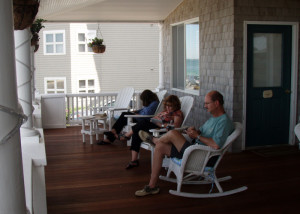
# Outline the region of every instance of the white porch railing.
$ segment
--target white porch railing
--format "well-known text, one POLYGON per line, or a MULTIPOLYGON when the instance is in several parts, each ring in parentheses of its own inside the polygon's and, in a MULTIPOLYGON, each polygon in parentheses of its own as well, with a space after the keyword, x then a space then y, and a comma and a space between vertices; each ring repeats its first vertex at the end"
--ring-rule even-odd
MULTIPOLYGON (((96 93, 74 94, 66 94, 66 123, 72 125, 81 124, 81 122, 80 117, 85 116, 87 116, 95 114, 97 112, 93 112, 93 108, 96 107, 105 107, 109 106, 113 107, 117 94, 117 92, 109 92, 107 93, 96 93)), ((141 108, 141 105, 139 97, 141 92, 135 92, 131 102, 130 104, 130 108, 133 109, 137 109, 141 108)))

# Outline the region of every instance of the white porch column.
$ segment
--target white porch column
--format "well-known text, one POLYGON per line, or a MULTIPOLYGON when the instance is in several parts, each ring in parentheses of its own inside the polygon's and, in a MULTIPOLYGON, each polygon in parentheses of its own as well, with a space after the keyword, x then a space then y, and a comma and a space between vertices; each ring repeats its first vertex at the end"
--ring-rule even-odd
POLYGON ((160 23, 158 24, 159 28, 159 86, 156 88, 159 92, 162 89, 164 89, 164 73, 163 56, 163 30, 162 32, 163 23, 160 23))
POLYGON ((14 41, 13 25, 12 6, 12 0, 2 0, 0 3, 0 33, 1 37, 0 44, 0 77, 0 149, 0 210, 1 214, 25 214, 26 212, 25 198, 22 163, 20 138, 19 131, 20 118, 17 113, 18 111, 17 88, 16 83, 15 60, 14 41))
POLYGON ((15 43, 16 66, 17 76, 18 93, 19 101, 22 106, 24 113, 28 118, 27 122, 22 126, 21 131, 21 137, 25 137, 39 135, 39 132, 33 128, 33 117, 32 112, 33 114, 32 97, 32 89, 31 85, 32 81, 32 77, 33 71, 32 73, 31 58, 31 34, 29 29, 14 31, 15 43))

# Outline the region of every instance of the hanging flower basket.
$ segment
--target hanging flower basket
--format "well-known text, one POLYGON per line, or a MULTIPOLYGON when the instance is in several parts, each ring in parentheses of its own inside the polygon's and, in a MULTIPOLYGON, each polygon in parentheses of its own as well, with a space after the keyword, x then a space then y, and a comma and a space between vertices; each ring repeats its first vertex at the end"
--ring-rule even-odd
POLYGON ((14 30, 23 30, 30 26, 33 22, 38 11, 39 5, 39 0, 13 0, 13 4, 14 24, 14 30))
POLYGON ((106 47, 103 43, 103 39, 101 39, 97 37, 95 37, 89 44, 88 42, 88 46, 91 47, 94 53, 104 53, 106 49, 106 47))
POLYGON ((106 46, 104 45, 93 45, 92 48, 93 52, 96 53, 104 53, 106 48, 106 46))

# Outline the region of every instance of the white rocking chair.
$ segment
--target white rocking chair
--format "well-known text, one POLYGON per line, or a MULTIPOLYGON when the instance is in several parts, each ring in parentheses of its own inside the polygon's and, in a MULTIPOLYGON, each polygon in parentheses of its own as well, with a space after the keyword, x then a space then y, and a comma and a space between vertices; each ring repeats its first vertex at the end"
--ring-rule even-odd
MULTIPOLYGON (((108 126, 109 124, 109 130, 111 130, 112 126, 115 122, 117 118, 121 115, 122 112, 130 110, 129 105, 132 97, 134 93, 134 88, 130 87, 127 87, 120 90, 117 96, 113 107, 101 107, 101 111, 103 112, 106 111, 108 116, 107 120, 108 126)), ((106 122, 106 121, 99 122, 102 123, 106 122)))
POLYGON ((216 176, 216 169, 220 161, 234 140, 241 134, 242 130, 242 126, 239 122, 235 122, 235 129, 233 133, 228 137, 224 145, 221 149, 216 150, 212 148, 207 146, 197 145, 193 145, 187 148, 185 151, 182 159, 171 158, 169 165, 168 171, 166 176, 160 176, 159 178, 163 180, 172 182, 177 183, 177 190, 169 190, 170 193, 179 196, 194 198, 205 198, 225 196, 244 191, 248 188, 245 186, 232 190, 228 191, 224 191, 221 187, 219 182, 224 181, 231 179, 231 176, 227 176, 219 179, 216 176), (181 189, 182 184, 208 184, 215 185, 219 192, 215 193, 204 193, 206 194, 196 193, 182 192, 181 189), (207 166, 208 160, 213 157, 218 158, 212 166, 207 166), (176 178, 170 178, 171 172, 173 172, 176 176, 176 178))
POLYGON ((108 130, 111 130, 112 126, 115 121, 114 117, 120 115, 122 111, 129 111, 129 105, 132 97, 134 93, 134 88, 130 87, 126 87, 121 90, 120 91, 117 96, 114 105, 114 107, 94 107, 92 112, 96 113, 100 108, 100 113, 107 112, 107 116, 100 118, 96 116, 87 116, 81 117, 82 121, 82 127, 81 131, 82 135, 82 141, 85 142, 85 134, 91 135, 90 136, 90 144, 93 144, 93 135, 96 135, 96 140, 100 139, 99 138, 99 134, 101 134, 106 131, 107 131, 106 126, 107 122, 109 126, 108 130), (104 127, 99 129, 98 124, 98 123, 102 123, 104 127), (86 124, 90 125, 86 127, 86 124))
MULTIPOLYGON (((190 96, 184 96, 179 98, 181 102, 181 111, 183 112, 184 118, 180 130, 183 126, 184 128, 185 123, 192 108, 194 100, 194 98, 190 96)), ((152 151, 151 152, 151 164, 152 164, 155 146, 155 144, 150 143, 146 142, 142 142, 141 144, 141 148, 152 151)), ((158 137, 163 133, 167 132, 167 129, 165 128, 161 128, 163 129, 152 129, 148 131, 152 132, 154 137, 158 137)), ((167 167, 168 165, 169 158, 165 158, 164 160, 163 167, 167 167)))

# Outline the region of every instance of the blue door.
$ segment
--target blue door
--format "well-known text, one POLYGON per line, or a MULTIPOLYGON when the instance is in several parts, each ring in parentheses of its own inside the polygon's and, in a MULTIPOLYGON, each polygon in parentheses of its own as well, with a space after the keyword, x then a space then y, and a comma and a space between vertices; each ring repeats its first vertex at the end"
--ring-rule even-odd
POLYGON ((247 91, 246 134, 246 147, 262 146, 271 145, 288 144, 289 136, 290 107, 291 85, 291 53, 292 27, 285 25, 248 25, 247 34, 247 91))

